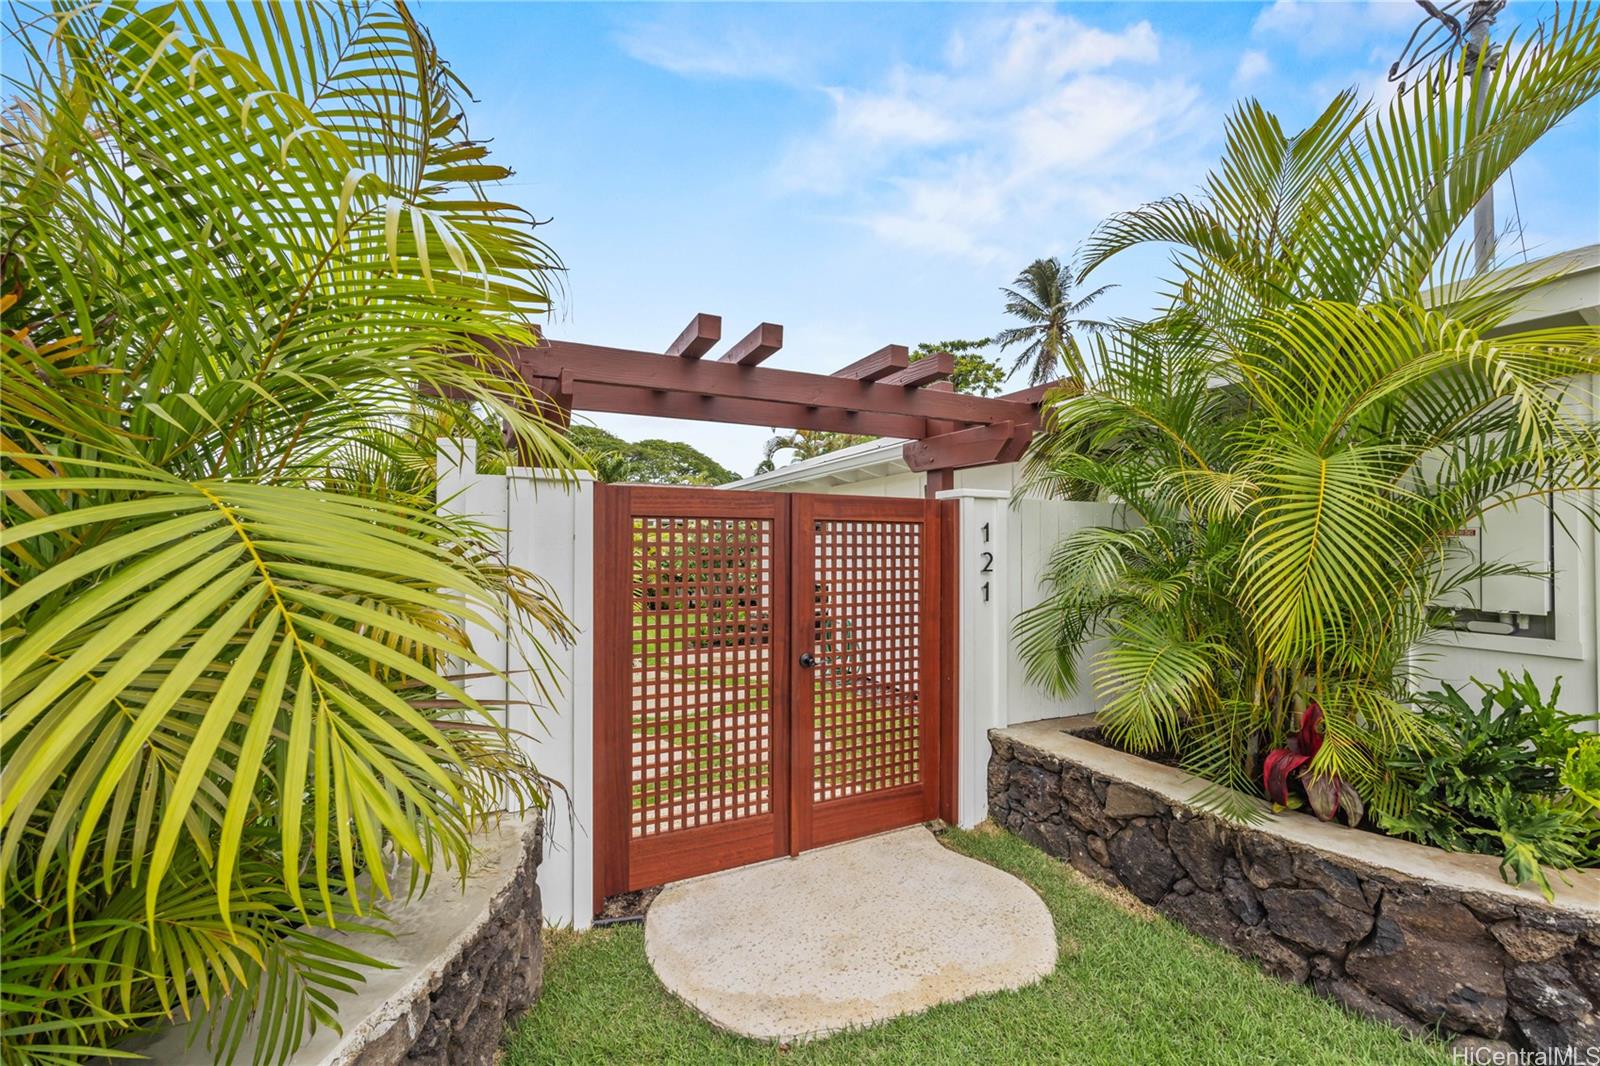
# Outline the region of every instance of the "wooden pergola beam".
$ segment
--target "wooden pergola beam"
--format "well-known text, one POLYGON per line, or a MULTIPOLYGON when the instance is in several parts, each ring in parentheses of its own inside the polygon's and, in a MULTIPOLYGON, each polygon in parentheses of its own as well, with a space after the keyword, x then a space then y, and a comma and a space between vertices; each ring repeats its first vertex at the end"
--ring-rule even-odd
POLYGON ((954 372, 954 356, 946 352, 936 352, 912 363, 907 367, 889 374, 879 379, 881 384, 887 386, 896 386, 912 389, 948 378, 954 372))
POLYGON ((1071 379, 1061 378, 1053 381, 1019 390, 999 396, 998 399, 1037 406, 1042 403, 1047 393, 1074 384, 1071 379))
POLYGON ((906 368, 910 365, 908 349, 902 345, 888 345, 867 356, 835 372, 832 376, 840 378, 870 382, 878 380, 887 375, 906 368))
POLYGON ((826 431, 873 436, 916 439, 928 435, 928 421, 922 417, 869 411, 846 410, 750 399, 715 396, 676 391, 653 390, 642 396, 633 387, 584 382, 575 383, 571 406, 584 411, 633 414, 707 422, 826 431))
MULTIPOLYGON (((866 412, 974 424, 1009 421, 1019 425, 1035 423, 1038 414, 1031 406, 997 399, 838 378, 833 376, 705 360, 666 359, 659 354, 562 341, 547 341, 535 348, 520 348, 509 353, 524 377, 560 378, 565 370, 576 387, 586 383, 613 385, 629 390, 637 407, 645 406, 648 391, 678 392, 828 409, 866 412)), ((771 425, 788 425, 778 420, 771 425)))
POLYGON ((721 316, 701 313, 695 316, 666 351, 666 356, 693 359, 699 358, 712 348, 721 338, 721 316))
POLYGON ((571 413, 574 405, 572 393, 563 387, 560 378, 532 378, 526 382, 535 394, 533 409, 537 416, 563 428, 571 424, 571 413))
POLYGON ((770 323, 761 323, 720 357, 720 361, 745 366, 756 366, 781 349, 783 344, 783 329, 781 325, 770 323))
POLYGON ((909 468, 916 472, 943 469, 953 469, 995 462, 1013 434, 1015 427, 1011 422, 1001 422, 988 425, 977 426, 921 440, 910 441, 903 447, 903 456, 909 468))

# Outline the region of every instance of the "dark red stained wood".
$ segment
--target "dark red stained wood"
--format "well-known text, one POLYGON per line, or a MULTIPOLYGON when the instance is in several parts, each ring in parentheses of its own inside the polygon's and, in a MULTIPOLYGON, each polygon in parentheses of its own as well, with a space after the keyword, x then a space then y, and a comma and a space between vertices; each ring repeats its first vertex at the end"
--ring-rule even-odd
POLYGON ((1030 426, 1014 428, 1011 438, 1002 448, 995 461, 1005 463, 1018 461, 1022 457, 1033 437, 1034 427, 1030 426))
POLYGON ((596 686, 597 898, 782 855, 789 847, 788 626, 789 501, 781 494, 603 485, 596 495, 597 647, 596 686), (712 735, 746 761, 713 770, 712 735), (750 698, 735 703, 735 688, 750 698))
POLYGON ((574 405, 572 393, 562 387, 561 378, 540 377, 527 379, 527 384, 533 395, 533 411, 539 417, 562 427, 570 426, 571 414, 574 405))
MULTIPOLYGON (((595 500, 595 909, 612 895, 940 817, 954 821, 955 696, 954 501, 799 495, 649 487, 597 486, 595 500), (728 809, 729 784, 691 796, 699 772, 676 769, 701 764, 696 729, 666 729, 710 717, 698 730, 727 744, 736 732, 766 744, 771 762, 764 805, 712 819, 705 812, 728 809), (726 616, 729 583, 737 590, 738 645, 719 655, 697 652, 694 676, 652 679, 652 671, 677 669, 676 657, 650 662, 642 649, 669 640, 675 657, 681 628, 667 616, 681 610, 691 631, 726 616), (749 710, 729 710, 728 693, 695 680, 703 670, 751 679, 752 663, 767 670, 767 732, 750 735, 749 710), (692 545, 683 558, 693 563, 668 585, 639 575, 634 559, 669 559, 660 546, 692 545), (748 604, 762 601, 753 581, 765 581, 770 627, 746 630, 748 604), (824 653, 826 675, 794 665, 802 650, 824 653), (829 722, 822 774, 816 765, 818 716, 829 722), (751 555, 750 522, 770 532, 751 555), (756 640, 766 640, 766 658, 746 653, 756 640), (827 538, 827 556, 818 558, 818 536, 827 538), (637 810, 630 795, 636 782, 641 789, 637 810), (663 731, 640 730, 635 729, 653 720, 663 731)), ((723 635, 706 647, 731 648, 723 635)))
POLYGON ((1015 428, 1009 421, 989 425, 972 427, 943 435, 916 441, 910 441, 903 447, 903 455, 911 471, 958 468, 995 462, 1012 438, 1015 428))
POLYGON ((815 545, 811 531, 812 511, 806 503, 811 497, 790 493, 790 518, 791 586, 790 611, 791 655, 796 661, 790 674, 789 697, 790 745, 790 847, 792 856, 811 846, 814 805, 809 800, 814 774, 814 753, 812 740, 814 728, 813 703, 808 686, 811 680, 811 672, 798 666, 798 656, 813 652, 814 631, 815 545))
POLYGON ((593 908, 598 915, 606 897, 625 891, 628 877, 627 821, 628 785, 623 776, 629 741, 622 731, 623 722, 616 709, 625 698, 631 647, 626 629, 631 598, 623 584, 625 579, 624 554, 629 543, 623 488, 603 484, 595 486, 594 544, 594 622, 595 628, 593 686, 593 766, 595 823, 593 908))
POLYGON ((699 358, 712 348, 720 339, 722 323, 720 316, 700 312, 688 325, 666 351, 665 355, 691 359, 699 358))
POLYGON ((1036 406, 1042 403, 1047 393, 1073 384, 1065 378, 1033 386, 996 397, 1002 400, 1036 406))
POLYGON ((944 468, 942 469, 933 469, 926 472, 925 479, 925 499, 935 499, 938 493, 954 489, 954 469, 944 468))
POLYGON ((959 656, 960 583, 957 571, 957 549, 959 530, 959 502, 951 499, 934 501, 939 539, 936 556, 941 570, 939 593, 938 631, 942 672, 940 694, 940 771, 939 817, 949 824, 957 824, 959 789, 957 766, 958 723, 960 719, 958 666, 959 656))
POLYGON ((787 817, 781 824, 774 814, 742 820, 725 826, 711 826, 668 833, 656 838, 633 841, 630 846, 628 891, 635 891, 709 873, 771 859, 788 852, 774 850, 774 835, 780 833, 787 838, 787 817))
POLYGON ((927 420, 914 416, 810 406, 670 391, 643 391, 630 387, 579 381, 574 386, 573 405, 580 410, 636 414, 719 423, 820 430, 889 437, 919 438, 925 435, 927 420))
POLYGON ((888 345, 865 357, 835 372, 832 376, 839 378, 866 381, 875 381, 887 375, 910 365, 908 348, 901 345, 888 345))
POLYGON ((941 551, 940 500, 923 499, 921 578, 923 591, 919 632, 921 743, 923 803, 918 821, 930 821, 938 816, 944 772, 941 762, 944 735, 943 714, 945 708, 941 629, 954 623, 953 616, 948 615, 943 586, 945 569, 941 551))
POLYGON ((936 508, 923 500, 810 495, 794 495, 794 654, 812 651, 819 661, 813 670, 793 670, 795 845, 801 850, 932 819, 939 806, 942 688, 941 641, 938 636, 943 566, 936 508), (827 741, 827 763, 815 765, 819 735, 827 741), (825 537, 830 550, 819 558, 818 545, 825 537), (908 597, 914 597, 915 611, 907 617, 908 597))
POLYGON ((886 386, 897 386, 905 388, 915 388, 950 377, 954 370, 954 355, 944 352, 937 352, 911 363, 906 368, 885 376, 879 381, 886 386))
POLYGON ((640 395, 649 390, 668 391, 954 421, 974 424, 1008 420, 1020 425, 1035 420, 1038 413, 1029 405, 956 393, 933 392, 767 367, 746 367, 713 360, 667 359, 658 354, 551 340, 537 348, 515 350, 515 361, 524 376, 559 377, 561 370, 570 369, 578 385, 587 382, 630 388, 640 395))
POLYGON ((720 357, 720 361, 745 366, 756 366, 783 347, 783 326, 771 323, 761 323, 720 357))
POLYGON ((816 805, 810 818, 807 850, 930 820, 936 816, 930 808, 924 788, 919 784, 850 799, 816 805))

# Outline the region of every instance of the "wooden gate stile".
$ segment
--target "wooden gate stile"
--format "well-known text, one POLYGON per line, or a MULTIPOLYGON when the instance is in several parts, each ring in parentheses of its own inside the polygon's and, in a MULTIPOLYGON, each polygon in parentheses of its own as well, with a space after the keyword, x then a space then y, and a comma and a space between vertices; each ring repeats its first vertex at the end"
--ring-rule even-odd
POLYGON ((939 798, 940 572, 938 505, 927 500, 815 495, 795 495, 793 554, 797 590, 810 587, 812 595, 793 595, 793 631, 809 648, 793 681, 794 852, 933 818, 939 798))
POLYGON ((954 811, 953 775, 941 771, 953 761, 953 585, 948 574, 952 505, 935 501, 624 486, 596 487, 595 907, 607 896, 787 854, 933 818, 954 811))

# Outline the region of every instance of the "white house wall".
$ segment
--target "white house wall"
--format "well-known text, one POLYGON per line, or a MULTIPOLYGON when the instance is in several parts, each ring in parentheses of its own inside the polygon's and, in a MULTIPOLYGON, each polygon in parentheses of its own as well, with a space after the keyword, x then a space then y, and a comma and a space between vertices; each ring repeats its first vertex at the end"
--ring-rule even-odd
POLYGON ((1560 705, 1565 710, 1593 714, 1600 705, 1600 670, 1595 649, 1600 642, 1600 624, 1595 611, 1600 588, 1595 562, 1600 550, 1600 534, 1570 505, 1564 506, 1565 532, 1558 523, 1554 544, 1554 639, 1467 633, 1441 633, 1419 648, 1413 658, 1413 684, 1424 689, 1444 681, 1466 690, 1471 679, 1495 680, 1502 669, 1518 677, 1526 669, 1546 691, 1559 677, 1562 686, 1560 705))

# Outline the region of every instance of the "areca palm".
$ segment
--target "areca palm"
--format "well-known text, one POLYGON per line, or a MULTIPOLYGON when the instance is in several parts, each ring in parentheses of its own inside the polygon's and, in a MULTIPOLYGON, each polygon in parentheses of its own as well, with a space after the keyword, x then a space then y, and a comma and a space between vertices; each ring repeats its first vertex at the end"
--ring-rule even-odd
POLYGON ((518 448, 549 466, 571 462, 565 445, 529 414, 531 397, 499 372, 496 344, 528 342, 559 265, 523 210, 491 198, 481 184, 507 175, 466 131, 462 87, 403 3, 252 7, 72 5, 22 11, 12 35, 25 64, 9 73, 3 156, 3 379, 3 715, 0 742, 8 773, 0 820, 7 970, 0 1037, 7 1061, 71 1062, 165 1018, 210 1007, 214 1052, 227 1059, 251 1020, 262 1019, 259 1059, 285 1057, 315 1024, 335 1024, 329 994, 358 980, 363 956, 299 929, 380 920, 380 901, 467 867, 474 829, 495 810, 539 801, 542 783, 492 709, 471 696, 458 672, 499 670, 472 650, 463 620, 525 629, 536 642, 564 638, 567 624, 539 579, 498 559, 488 529, 436 511, 429 474, 433 439, 463 433, 497 441, 504 423, 518 448), (396 875, 389 855, 408 859, 413 873, 396 875))
POLYGON ((793 451, 793 461, 803 461, 872 440, 870 436, 819 430, 797 430, 772 436, 764 445, 762 461, 757 465, 755 473, 760 474, 775 469, 775 458, 780 451, 793 451))
POLYGON ((1073 276, 1056 257, 1037 259, 1021 272, 1011 286, 1001 290, 1007 299, 1005 311, 1025 324, 1000 331, 993 340, 1004 349, 1021 344, 1022 349, 1013 362, 1011 375, 1027 366, 1030 385, 1044 384, 1066 375, 1080 379, 1085 371, 1077 334, 1098 332, 1109 327, 1105 322, 1080 317, 1110 286, 1103 286, 1076 300, 1072 298, 1073 276))
POLYGON ((1593 375, 1600 371, 1600 331, 1592 326, 1527 330, 1507 326, 1510 298, 1462 276, 1450 241, 1488 186, 1543 132, 1600 92, 1600 21, 1591 7, 1564 12, 1539 42, 1509 43, 1476 100, 1451 59, 1433 71, 1432 92, 1405 96, 1376 114, 1346 93, 1295 137, 1252 100, 1230 117, 1226 156, 1199 198, 1171 198, 1108 221, 1089 244, 1086 269, 1143 240, 1175 244, 1172 310, 1158 321, 1102 337, 1083 395, 1053 403, 1049 428, 1027 457, 1033 484, 1058 492, 1090 490, 1126 503, 1137 529, 1085 531, 1061 545, 1050 573, 1054 596, 1018 621, 1036 679, 1066 689, 1079 683, 1076 654, 1090 637, 1109 637, 1091 672, 1107 700, 1107 728, 1136 747, 1177 749, 1193 769, 1234 790, 1254 792, 1262 754, 1287 739, 1308 699, 1324 709, 1326 739, 1308 768, 1319 779, 1341 778, 1387 810, 1406 804, 1384 774, 1383 757, 1422 728, 1405 707, 1403 663, 1445 591, 1495 570, 1451 557, 1450 534, 1487 511, 1560 494, 1579 501, 1600 483, 1593 375))

